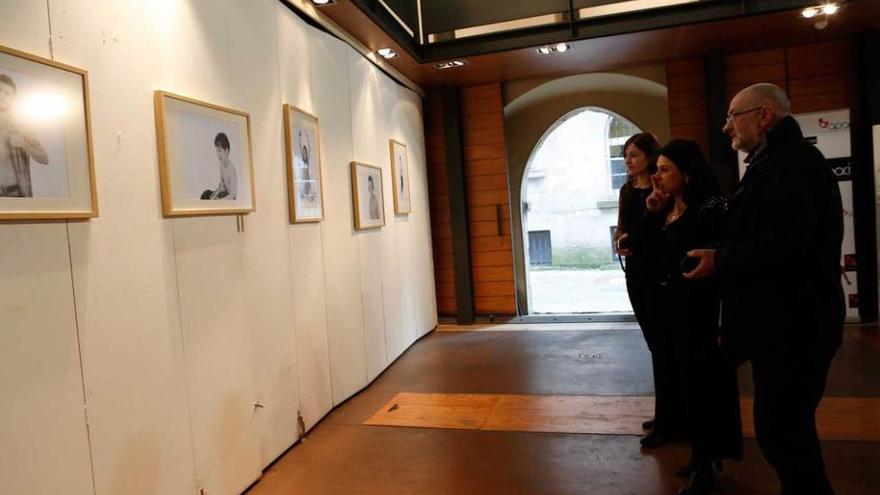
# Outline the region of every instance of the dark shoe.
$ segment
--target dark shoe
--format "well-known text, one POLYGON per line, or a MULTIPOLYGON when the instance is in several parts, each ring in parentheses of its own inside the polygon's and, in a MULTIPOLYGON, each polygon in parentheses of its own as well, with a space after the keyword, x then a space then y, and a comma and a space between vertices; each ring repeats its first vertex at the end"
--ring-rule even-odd
POLYGON ((687 485, 678 491, 678 495, 705 495, 709 493, 714 486, 715 477, 713 469, 708 464, 704 468, 694 471, 691 476, 687 485))
POLYGON ((646 421, 642 423, 642 429, 645 430, 650 430, 654 428, 654 419, 652 419, 646 421))
POLYGON ((667 442, 666 436, 656 430, 653 431, 640 439, 640 443, 643 448, 652 448, 659 447, 667 442))

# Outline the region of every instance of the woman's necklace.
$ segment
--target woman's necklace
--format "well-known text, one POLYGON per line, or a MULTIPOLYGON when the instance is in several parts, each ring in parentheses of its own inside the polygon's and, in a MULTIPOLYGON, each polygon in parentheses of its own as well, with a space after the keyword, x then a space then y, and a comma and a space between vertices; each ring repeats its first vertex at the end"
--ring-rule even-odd
POLYGON ((675 211, 677 206, 678 205, 674 206, 670 213, 669 220, 670 223, 675 221, 680 218, 680 217, 684 212, 686 210, 686 206, 679 211, 675 211))

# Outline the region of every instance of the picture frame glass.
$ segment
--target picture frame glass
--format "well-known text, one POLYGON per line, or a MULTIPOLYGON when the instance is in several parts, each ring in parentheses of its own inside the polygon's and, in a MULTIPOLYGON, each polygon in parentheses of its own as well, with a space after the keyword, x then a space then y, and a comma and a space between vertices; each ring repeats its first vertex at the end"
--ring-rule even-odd
POLYGON ((286 139, 289 161, 288 165, 289 187, 289 193, 292 199, 292 214, 291 218, 293 222, 310 221, 317 221, 323 218, 323 188, 320 149, 320 135, 318 118, 297 108, 288 106, 286 113, 288 121, 287 127, 289 134, 286 139))
POLYGON ((390 143, 395 206, 395 214, 407 214, 411 212, 411 191, 410 187, 407 148, 406 145, 392 139, 390 143))
POLYGON ((353 162, 353 168, 356 206, 356 227, 360 229, 381 227, 385 224, 383 197, 382 172, 380 168, 357 162, 353 162))
POLYGON ((162 137, 160 145, 161 162, 164 168, 163 179, 163 205, 166 216, 212 214, 233 214, 246 213, 254 210, 251 156, 248 115, 239 112, 160 92, 161 106, 159 117, 161 121, 162 137))
POLYGON ((47 218, 82 218, 96 216, 97 210, 89 124, 88 118, 87 77, 84 71, 0 46, 0 219, 47 218))

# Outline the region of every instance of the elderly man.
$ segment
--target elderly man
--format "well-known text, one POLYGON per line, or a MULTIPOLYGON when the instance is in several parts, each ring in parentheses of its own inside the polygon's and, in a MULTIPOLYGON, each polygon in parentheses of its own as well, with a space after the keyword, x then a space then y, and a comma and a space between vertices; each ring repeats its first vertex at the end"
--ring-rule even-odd
POLYGON ((685 277, 696 278, 717 272, 722 296, 722 348, 737 361, 751 360, 755 392, 754 412, 756 435, 760 447, 778 475, 783 495, 830 494, 834 492, 826 476, 815 423, 815 411, 821 399, 832 359, 841 342, 845 308, 840 276, 840 253, 843 230, 841 201, 838 186, 820 151, 806 142, 796 121, 792 118, 789 100, 784 92, 775 85, 764 83, 745 88, 732 99, 723 131, 731 137, 733 148, 747 153, 748 168, 731 199, 719 248, 693 251, 688 255, 700 258, 700 264, 685 277))

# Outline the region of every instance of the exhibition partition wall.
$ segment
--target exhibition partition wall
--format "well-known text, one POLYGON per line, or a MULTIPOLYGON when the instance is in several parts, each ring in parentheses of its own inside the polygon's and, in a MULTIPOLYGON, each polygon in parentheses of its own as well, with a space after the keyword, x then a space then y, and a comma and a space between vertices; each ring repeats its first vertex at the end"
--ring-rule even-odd
POLYGON ((309 429, 326 413, 369 383, 413 342, 437 325, 420 96, 398 85, 343 42, 309 26, 277 0, 123 0, 13 0, 0 3, 0 44, 87 70, 90 87, 92 136, 99 217, 80 222, 0 222, 0 425, 0 492, 12 494, 58 493, 73 494, 225 494, 240 493, 259 476, 262 469, 298 439, 298 412, 309 429), (256 211, 242 216, 163 217, 153 95, 158 89, 248 113, 256 211), (324 218, 316 222, 290 224, 282 111, 286 103, 320 117, 324 218), (365 162, 383 170, 385 224, 380 229, 354 230, 349 162, 365 162), (407 145, 412 211, 396 215, 390 185, 389 139, 407 145))

